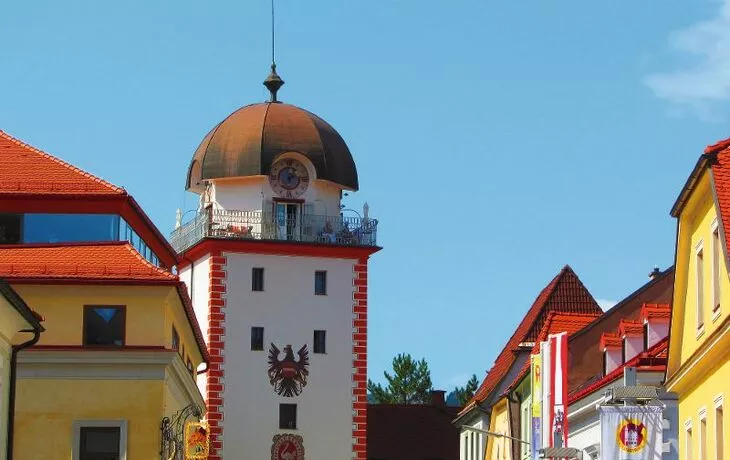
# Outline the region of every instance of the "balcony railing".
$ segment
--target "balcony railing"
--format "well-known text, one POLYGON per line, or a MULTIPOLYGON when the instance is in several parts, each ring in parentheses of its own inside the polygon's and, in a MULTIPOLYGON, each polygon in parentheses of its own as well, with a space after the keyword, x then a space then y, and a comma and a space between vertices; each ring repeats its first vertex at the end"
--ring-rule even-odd
POLYGON ((259 211, 206 210, 196 214, 193 219, 173 231, 171 238, 171 244, 176 251, 181 252, 191 247, 204 238, 268 240, 302 242, 329 245, 367 246, 376 246, 377 226, 377 219, 355 217, 289 214, 276 214, 259 211))

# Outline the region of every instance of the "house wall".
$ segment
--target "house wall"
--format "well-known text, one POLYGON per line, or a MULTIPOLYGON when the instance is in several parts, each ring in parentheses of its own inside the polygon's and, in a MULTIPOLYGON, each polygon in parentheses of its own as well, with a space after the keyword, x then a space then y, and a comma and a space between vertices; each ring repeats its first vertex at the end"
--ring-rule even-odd
MULTIPOLYGON (((509 436, 510 432, 509 414, 507 408, 507 400, 503 397, 492 408, 491 422, 489 431, 502 434, 509 436)), ((512 441, 507 438, 501 437, 488 436, 487 443, 487 458, 493 460, 512 460, 512 441)))
POLYGON ((192 330, 182 310, 182 304, 174 298, 177 294, 173 286, 83 286, 61 285, 33 285, 20 284, 12 286, 23 299, 45 318, 43 325, 47 331, 42 333, 38 346, 83 346, 83 314, 85 305, 112 306, 124 305, 126 309, 125 328, 125 346, 172 347, 172 328, 174 324, 180 335, 181 345, 186 351, 185 359, 190 356, 194 369, 202 363, 202 357, 195 342, 192 330))
MULTIPOLYGON (((460 435, 460 460, 483 460, 486 446, 486 440, 484 435, 478 432, 467 430, 463 428, 460 435)), ((462 422, 464 424, 471 427, 482 430, 489 430, 489 418, 486 414, 480 413, 481 415, 462 422)))
POLYGON ((294 257, 258 254, 225 253, 225 329, 228 333, 225 337, 225 382, 223 386, 223 458, 245 453, 245 459, 270 458, 273 435, 290 433, 302 436, 307 458, 349 459, 353 457, 353 424, 356 420, 353 410, 354 367, 353 336, 357 323, 353 315, 354 279, 357 260, 316 257, 294 257), (309 350, 309 374, 307 383, 300 395, 289 398, 276 394, 267 374, 269 349, 272 343, 281 351, 289 343, 295 352, 306 343, 309 350), (297 403, 297 430, 279 430, 279 405, 283 403, 297 403), (264 327, 264 351, 251 351, 251 330, 253 326, 264 327), (327 270, 327 295, 314 295, 314 277, 317 270, 327 270), (313 354, 313 330, 326 330, 326 354, 313 354), (250 288, 253 267, 264 268, 264 292, 254 292, 250 288))
POLYGON ((624 338, 625 342, 625 361, 627 362, 636 356, 643 351, 643 336, 628 336, 624 338))
POLYGON ((665 337, 667 337, 669 333, 669 324, 668 320, 661 320, 652 318, 649 319, 648 332, 648 347, 650 348, 655 345, 665 337))

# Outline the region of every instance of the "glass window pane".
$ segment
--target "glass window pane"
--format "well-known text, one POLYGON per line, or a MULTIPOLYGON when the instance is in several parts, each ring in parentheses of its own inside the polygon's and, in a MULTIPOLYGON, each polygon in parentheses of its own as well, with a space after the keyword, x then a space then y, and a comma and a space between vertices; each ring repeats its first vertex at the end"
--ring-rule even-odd
POLYGON ((125 313, 123 307, 89 307, 87 306, 84 311, 84 345, 124 346, 125 318, 125 313))
POLYGON ((117 427, 82 427, 80 433, 80 456, 81 460, 107 460, 105 459, 115 460, 119 458, 120 429, 117 427))
POLYGON ((119 216, 100 214, 26 214, 24 218, 23 233, 23 242, 28 243, 84 242, 97 241, 113 241, 118 239, 119 216))
POLYGON ((16 244, 21 242, 22 215, 18 214, 0 214, 0 244, 16 244))

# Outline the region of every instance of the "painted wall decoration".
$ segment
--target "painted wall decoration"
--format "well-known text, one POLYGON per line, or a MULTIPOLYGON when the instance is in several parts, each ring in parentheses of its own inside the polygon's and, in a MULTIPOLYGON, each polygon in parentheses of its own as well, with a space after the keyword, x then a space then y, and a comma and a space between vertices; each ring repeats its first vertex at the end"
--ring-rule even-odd
POLYGON ((289 434, 280 434, 274 436, 271 452, 271 460, 304 460, 304 453, 303 440, 301 436, 289 434))
POLYGON ((309 359, 309 354, 306 343, 297 351, 298 359, 296 359, 291 345, 287 344, 283 350, 284 354, 284 358, 279 361, 279 356, 282 352, 271 342, 269 353, 268 362, 269 365, 268 374, 271 384, 274 388, 275 393, 281 396, 288 397, 298 396, 307 382, 309 359))
POLYGON ((207 459, 209 454, 209 429, 207 423, 203 422, 188 422, 185 427, 185 446, 184 457, 186 460, 201 459, 207 459))

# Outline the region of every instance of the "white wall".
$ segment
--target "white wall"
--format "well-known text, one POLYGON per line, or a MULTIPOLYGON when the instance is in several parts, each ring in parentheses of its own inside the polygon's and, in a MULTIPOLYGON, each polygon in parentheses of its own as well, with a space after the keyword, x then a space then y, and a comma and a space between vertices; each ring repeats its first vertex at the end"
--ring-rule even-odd
POLYGON ((624 338, 625 342, 625 362, 627 362, 638 355, 643 351, 643 336, 627 336, 624 338))
MULTIPOLYGON (((486 440, 483 434, 473 431, 467 430, 462 428, 460 439, 460 460, 482 460, 486 446, 486 440)), ((482 430, 489 430, 489 423, 487 417, 481 417, 464 424, 482 430)))
POLYGON ((650 319, 648 327, 648 347, 650 348, 669 335, 669 324, 668 320, 658 321, 654 319, 650 319))
MULTIPOLYGON (((209 310, 208 299, 210 266, 209 261, 210 256, 206 255, 180 271, 179 275, 181 280, 186 284, 201 331, 207 346, 208 340, 208 316, 209 310)), ((196 381, 202 394, 206 395, 207 374, 202 374, 197 376, 196 381)))
POLYGON ((223 453, 229 459, 260 460, 271 456, 272 436, 291 430, 279 430, 279 403, 297 403, 297 429, 292 432, 302 436, 307 459, 352 459, 353 292, 354 260, 227 253, 226 320, 223 453), (267 358, 271 341, 281 350, 289 343, 295 352, 306 343, 310 352, 309 380, 301 395, 293 398, 286 398, 275 394, 267 376, 267 358), (250 351, 250 330, 252 326, 264 327, 264 351, 250 351), (313 330, 327 330, 327 354, 313 354, 313 330), (314 295, 314 270, 327 270, 327 296, 314 295), (264 292, 251 292, 251 270, 254 266, 264 268, 264 292))
POLYGON ((615 348, 605 349, 606 363, 606 374, 608 374, 623 364, 622 362, 621 349, 615 348))

